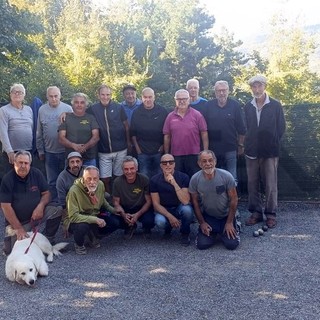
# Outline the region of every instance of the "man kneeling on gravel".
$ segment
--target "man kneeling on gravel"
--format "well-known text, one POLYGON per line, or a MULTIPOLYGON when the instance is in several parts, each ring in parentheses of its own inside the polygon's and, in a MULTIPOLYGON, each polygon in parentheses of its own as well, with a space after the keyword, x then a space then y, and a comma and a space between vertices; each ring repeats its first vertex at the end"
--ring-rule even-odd
POLYGON ((199 153, 198 164, 202 170, 193 175, 190 181, 189 187, 196 216, 199 223, 199 228, 196 241, 197 248, 201 250, 207 249, 216 243, 218 236, 225 247, 230 250, 236 249, 240 242, 239 232, 235 217, 237 208, 238 200, 235 181, 232 175, 226 170, 216 168, 216 155, 210 150, 205 150, 199 153))

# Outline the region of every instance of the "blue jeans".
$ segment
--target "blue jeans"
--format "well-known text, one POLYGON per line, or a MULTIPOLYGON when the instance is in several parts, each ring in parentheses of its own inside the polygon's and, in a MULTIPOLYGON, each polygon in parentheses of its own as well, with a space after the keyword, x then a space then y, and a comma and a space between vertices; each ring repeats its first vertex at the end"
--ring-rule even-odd
POLYGON ((56 186, 56 181, 59 174, 64 170, 65 166, 65 153, 55 153, 45 152, 45 167, 47 179, 47 181, 49 185, 49 190, 51 194, 51 201, 54 202, 58 202, 56 186))
POLYGON ((217 155, 217 167, 222 169, 226 170, 231 173, 235 180, 237 185, 237 151, 230 151, 228 152, 227 152, 222 155, 217 155))
POLYGON ((86 166, 93 166, 97 167, 97 162, 95 158, 93 159, 89 159, 83 160, 83 165, 86 166))
MULTIPOLYGON (((166 208, 170 213, 178 219, 181 220, 181 224, 180 231, 183 234, 189 234, 190 232, 190 225, 194 220, 194 213, 193 209, 191 205, 185 205, 181 204, 177 207, 166 208)), ((167 218, 161 214, 157 212, 155 212, 155 223, 158 227, 159 229, 163 229, 167 232, 170 232, 172 228, 167 218)))
POLYGON ((160 163, 161 155, 160 153, 152 154, 148 154, 140 153, 142 154, 138 154, 139 172, 143 174, 144 174, 150 178, 156 174, 160 172, 160 163))
POLYGON ((219 235, 221 236, 221 241, 227 249, 232 250, 236 249, 240 243, 240 239, 238 225, 237 227, 235 219, 234 221, 234 226, 237 232, 237 235, 235 239, 229 238, 224 231, 225 224, 228 218, 226 217, 222 219, 218 219, 209 215, 204 213, 203 215, 205 222, 211 226, 212 230, 209 236, 203 234, 200 227, 199 228, 196 240, 196 245, 198 249, 203 250, 207 249, 212 246, 217 242, 216 236, 219 235))

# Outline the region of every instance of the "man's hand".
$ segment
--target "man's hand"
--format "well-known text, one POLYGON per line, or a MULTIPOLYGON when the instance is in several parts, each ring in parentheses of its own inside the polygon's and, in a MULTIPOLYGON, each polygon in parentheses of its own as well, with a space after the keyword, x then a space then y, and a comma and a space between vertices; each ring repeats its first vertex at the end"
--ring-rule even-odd
POLYGON ((172 185, 174 185, 175 181, 175 180, 172 174, 166 174, 168 175, 164 175, 165 181, 166 181, 172 185))
POLYGON ((181 223, 176 217, 172 216, 169 218, 168 219, 170 224, 172 228, 180 228, 181 224, 181 223))
POLYGON ((200 225, 200 226, 202 233, 206 235, 206 236, 210 236, 210 232, 212 231, 212 227, 206 222, 202 222, 200 225))
POLYGON ((130 226, 131 226, 135 225, 136 221, 136 220, 133 214, 125 213, 124 212, 123 217, 125 221, 125 223, 126 223, 130 226))
POLYGON ((104 219, 99 218, 98 217, 96 222, 99 227, 102 228, 106 226, 106 223, 104 219))
POLYGON ((38 205, 34 210, 32 214, 31 219, 37 221, 35 220, 39 220, 43 218, 44 212, 44 208, 41 208, 43 207, 38 205))
POLYGON ((22 240, 28 238, 29 238, 29 236, 26 231, 25 231, 23 227, 20 228, 15 230, 16 234, 17 240, 22 240))
POLYGON ((231 239, 229 238, 235 239, 237 235, 236 229, 234 227, 233 223, 228 223, 228 221, 225 225, 224 231, 227 235, 228 238, 231 239))
POLYGON ((8 159, 10 164, 14 164, 14 152, 9 152, 8 154, 7 152, 8 159))

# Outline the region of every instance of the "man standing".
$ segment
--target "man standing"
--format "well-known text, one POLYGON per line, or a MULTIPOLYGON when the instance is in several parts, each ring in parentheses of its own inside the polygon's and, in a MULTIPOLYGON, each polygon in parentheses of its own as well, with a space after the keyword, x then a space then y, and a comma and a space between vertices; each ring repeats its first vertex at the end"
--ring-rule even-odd
POLYGON ((89 108, 88 113, 93 114, 95 117, 99 125, 100 140, 98 144, 98 153, 100 173, 100 177, 105 186, 105 191, 111 194, 111 188, 110 184, 112 176, 120 176, 122 173, 121 165, 123 160, 126 156, 128 151, 131 151, 131 144, 129 132, 129 126, 126 114, 123 107, 119 104, 111 100, 112 94, 111 88, 106 85, 101 85, 98 89, 98 97, 100 101, 89 108))
POLYGON ((170 154, 166 154, 161 157, 160 165, 162 172, 152 177, 150 181, 150 191, 153 205, 155 212, 155 222, 158 227, 165 230, 165 235, 170 235, 172 228, 180 228, 181 236, 181 244, 187 247, 190 243, 190 225, 193 221, 194 217, 192 206, 190 204, 190 195, 188 190, 189 178, 186 174, 175 170, 175 162, 174 157, 170 154))
POLYGON ((265 92, 267 83, 267 79, 263 75, 258 75, 251 78, 249 82, 253 95, 253 99, 245 105, 244 109, 245 113, 245 119, 247 127, 247 131, 245 139, 245 152, 248 181, 248 209, 252 214, 245 223, 248 225, 253 225, 258 223, 263 220, 263 205, 261 197, 261 182, 263 183, 265 192, 265 200, 264 213, 266 217, 266 223, 269 228, 274 228, 276 225, 276 214, 278 193, 277 178, 277 173, 280 149, 280 141, 285 131, 285 120, 283 110, 280 102, 272 98, 265 92))
POLYGON ((190 97, 190 106, 195 109, 199 111, 202 115, 204 115, 206 110, 206 104, 207 100, 199 95, 200 86, 199 85, 199 81, 196 79, 190 79, 187 81, 186 88, 189 93, 190 97))
POLYGON ((133 112, 142 104, 141 100, 137 98, 136 92, 136 88, 131 84, 129 84, 124 86, 122 91, 123 93, 124 101, 120 102, 123 107, 127 116, 128 121, 129 125, 131 124, 131 120, 133 112))
POLYGON ((68 113, 72 113, 72 107, 69 105, 61 102, 61 93, 59 88, 55 86, 47 87, 47 96, 48 102, 40 107, 38 114, 36 138, 36 145, 40 160, 45 161, 45 167, 47 179, 52 198, 52 201, 57 201, 56 182, 58 176, 65 166, 65 147, 59 143, 58 135, 59 121, 59 117, 63 112, 68 113))
POLYGON ((121 216, 121 228, 125 229, 125 235, 130 239, 136 227, 137 222, 140 221, 144 230, 144 233, 148 238, 151 233, 151 230, 154 226, 154 214, 151 205, 151 198, 149 192, 149 179, 144 175, 138 172, 138 162, 134 157, 126 156, 122 164, 123 175, 115 179, 113 189, 113 200, 115 209, 121 216))
POLYGON ((44 233, 52 244, 55 240, 55 236, 60 224, 62 211, 61 207, 57 207, 48 205, 50 200, 50 194, 46 180, 41 171, 31 166, 32 158, 30 151, 19 151, 14 154, 14 169, 5 174, 2 180, 0 190, 0 196, 1 208, 4 214, 6 227, 5 230, 4 249, 4 253, 8 255, 11 251, 15 241, 29 237, 27 232, 32 230, 35 225, 40 223, 40 227, 39 231, 44 233), (44 231, 42 228, 45 224, 44 231))
POLYGON ((214 90, 216 98, 207 102, 205 116, 208 127, 209 149, 214 151, 217 158, 217 167, 230 171, 237 183, 237 156, 243 154, 244 150, 244 136, 246 131, 243 118, 241 114, 241 108, 239 103, 232 99, 228 98, 229 92, 229 86, 227 81, 220 80, 215 83, 214 90))
POLYGON ((208 149, 208 137, 206 121, 200 112, 194 109, 189 106, 190 101, 189 92, 184 89, 180 89, 175 94, 175 98, 176 106, 175 110, 169 113, 165 121, 163 129, 164 137, 164 153, 170 153, 175 157, 176 169, 189 175, 189 178, 200 169, 197 163, 197 157, 200 150, 200 141, 201 141, 204 149, 208 149))
POLYGON ((159 172, 159 164, 161 155, 163 152, 163 135, 162 130, 164 122, 167 116, 167 111, 165 108, 155 104, 155 95, 153 89, 147 87, 142 90, 142 99, 143 103, 142 106, 133 112, 130 131, 137 154, 139 165, 139 172, 145 174, 150 178, 154 175, 159 172))
POLYGON ((24 86, 18 83, 14 83, 10 89, 10 103, 0 108, 0 137, 2 145, 2 150, 7 161, 5 165, 6 172, 11 169, 14 162, 14 155, 16 151, 23 150, 32 151, 33 143, 33 129, 34 125, 33 120, 33 114, 32 110, 28 105, 24 105, 24 101, 26 92, 24 86))
POLYGON ((204 150, 199 155, 199 165, 202 170, 198 172, 191 178, 189 187, 196 216, 199 223, 199 228, 196 243, 198 249, 202 250, 207 249, 216 243, 218 234, 222 242, 227 249, 232 250, 236 249, 240 243, 239 230, 237 230, 235 217, 237 208, 238 200, 235 181, 232 175, 227 171, 216 168, 216 158, 214 154, 211 150, 204 150))
POLYGON ((59 127, 59 141, 64 147, 65 145, 66 157, 71 152, 75 151, 81 154, 85 165, 96 165, 96 160, 97 150, 96 146, 99 140, 99 127, 97 122, 91 114, 87 114, 86 110, 89 103, 88 97, 83 93, 76 93, 73 97, 71 103, 72 103, 73 113, 67 113, 65 120, 59 127))

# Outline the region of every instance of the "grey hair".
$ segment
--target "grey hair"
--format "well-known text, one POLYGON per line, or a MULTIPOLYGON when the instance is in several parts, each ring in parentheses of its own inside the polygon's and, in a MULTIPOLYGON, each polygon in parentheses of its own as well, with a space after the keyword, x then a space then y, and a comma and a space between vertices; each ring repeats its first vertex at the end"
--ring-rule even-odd
POLYGON ((21 150, 17 152, 14 155, 14 162, 18 161, 17 160, 17 157, 21 155, 27 155, 29 157, 30 165, 32 161, 32 156, 30 152, 25 150, 21 150))
POLYGON ((89 104, 89 99, 87 95, 83 93, 79 92, 79 93, 74 94, 72 98, 71 103, 72 105, 74 102, 75 98, 80 97, 84 98, 85 100, 86 108, 89 104))
POLYGON ((59 91, 60 96, 61 96, 61 92, 60 88, 59 88, 56 86, 49 86, 46 91, 47 96, 48 94, 48 92, 53 89, 55 89, 59 91))
POLYGON ((212 155, 213 159, 216 161, 217 159, 215 153, 211 150, 205 150, 201 151, 198 155, 198 162, 200 159, 202 154, 208 154, 212 155))
POLYGON ((189 92, 185 89, 180 89, 176 91, 175 94, 174 98, 176 99, 178 94, 181 93, 186 93, 188 95, 188 99, 190 97, 189 92))
POLYGON ((85 167, 84 168, 84 173, 92 170, 96 170, 97 171, 99 176, 100 176, 100 174, 99 170, 96 166, 90 165, 85 167))
POLYGON ((146 87, 142 90, 141 95, 144 95, 146 93, 144 92, 151 91, 154 97, 155 94, 153 89, 149 87, 146 87))
POLYGON ((18 83, 14 83, 10 88, 10 94, 14 89, 19 88, 24 94, 25 96, 26 91, 24 86, 22 84, 18 83))
POLYGON ((227 86, 228 90, 229 89, 229 85, 227 81, 223 80, 220 80, 216 81, 216 82, 214 86, 214 88, 215 90, 218 85, 223 85, 227 86))
POLYGON ((186 88, 188 88, 188 87, 191 82, 195 82, 196 83, 198 88, 199 88, 200 84, 199 86, 199 81, 197 79, 193 78, 191 79, 189 79, 186 84, 186 88))
POLYGON ((136 168, 138 168, 138 162, 136 158, 131 156, 127 156, 123 159, 122 164, 122 170, 123 168, 125 163, 130 162, 134 162, 136 168))

